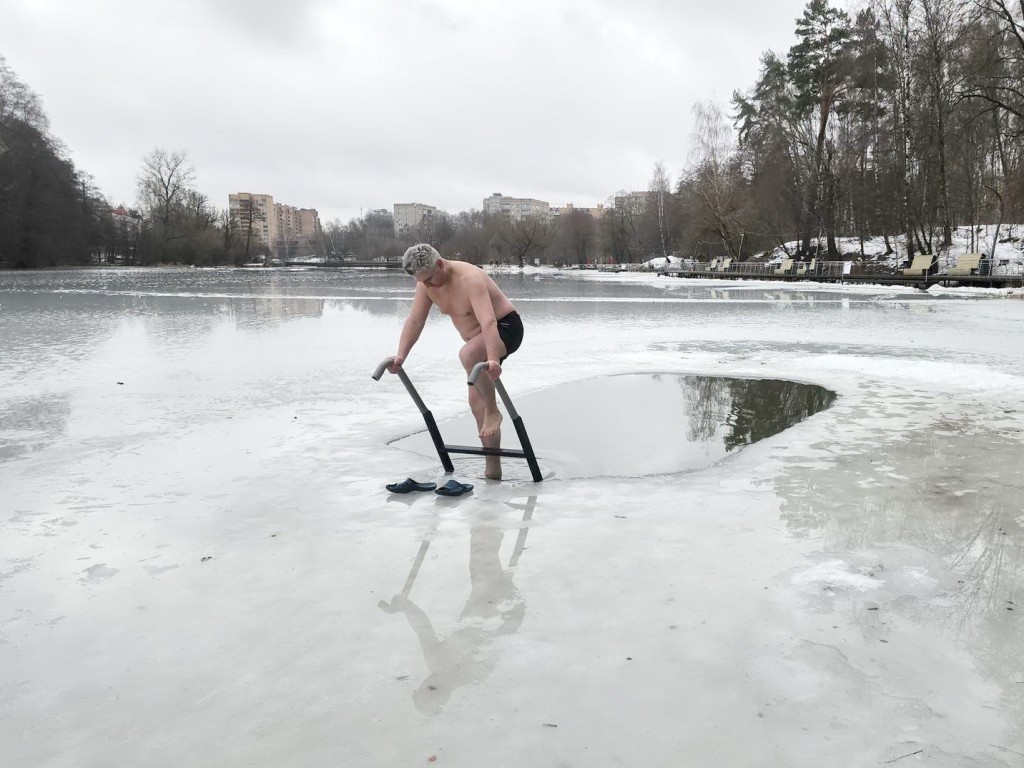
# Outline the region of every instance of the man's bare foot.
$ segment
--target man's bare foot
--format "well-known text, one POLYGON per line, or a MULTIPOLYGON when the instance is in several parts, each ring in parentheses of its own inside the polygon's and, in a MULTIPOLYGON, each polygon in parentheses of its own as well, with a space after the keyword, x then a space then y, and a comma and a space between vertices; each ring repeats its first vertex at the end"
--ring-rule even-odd
POLYGON ((485 476, 487 479, 499 481, 502 479, 502 470, 499 457, 495 456, 488 456, 486 459, 485 472, 485 476))
POLYGON ((495 410, 492 414, 485 414, 479 434, 480 438, 489 438, 498 434, 503 417, 499 411, 495 410))

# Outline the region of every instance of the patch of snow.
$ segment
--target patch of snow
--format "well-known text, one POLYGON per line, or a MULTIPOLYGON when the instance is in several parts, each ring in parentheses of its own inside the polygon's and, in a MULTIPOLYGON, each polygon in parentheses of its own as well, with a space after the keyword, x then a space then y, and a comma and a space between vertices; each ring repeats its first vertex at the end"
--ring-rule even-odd
MULTIPOLYGON (((836 237, 836 246, 845 258, 860 258, 863 253, 864 260, 875 260, 892 269, 899 268, 907 259, 906 235, 890 236, 888 249, 885 238, 880 236, 865 238, 862 243, 860 237, 836 237)), ((933 240, 933 247, 938 255, 939 271, 955 266, 958 256, 967 253, 981 253, 987 256, 993 254, 992 238, 996 236, 995 225, 981 225, 974 228, 974 237, 972 241, 970 226, 957 227, 953 229, 951 247, 944 249, 937 245, 942 235, 937 232, 933 240)), ((1017 274, 1024 270, 1024 238, 1020 234, 1024 226, 1019 224, 1004 225, 1000 227, 994 253, 995 265, 994 274, 1017 274)), ((799 241, 794 240, 767 252, 766 263, 777 264, 799 248, 799 241)), ((822 240, 818 244, 823 251, 826 243, 822 240)))
POLYGON ((835 559, 819 563, 792 577, 792 584, 803 586, 813 584, 821 584, 822 588, 830 591, 844 588, 853 589, 863 592, 879 588, 886 582, 863 572, 853 570, 849 564, 842 560, 835 559))

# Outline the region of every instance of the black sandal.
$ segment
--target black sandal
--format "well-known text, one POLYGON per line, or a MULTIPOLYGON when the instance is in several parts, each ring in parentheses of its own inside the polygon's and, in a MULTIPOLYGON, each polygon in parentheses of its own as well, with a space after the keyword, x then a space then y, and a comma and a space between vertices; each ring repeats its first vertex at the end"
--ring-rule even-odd
POLYGON ((473 490, 473 485, 461 483, 453 479, 448 481, 445 485, 435 490, 436 494, 449 497, 460 496, 473 490))
POLYGON ((387 490, 393 493, 404 494, 416 491, 429 491, 433 490, 437 487, 435 483, 423 483, 416 481, 411 478, 407 479, 398 483, 389 484, 385 486, 387 490))

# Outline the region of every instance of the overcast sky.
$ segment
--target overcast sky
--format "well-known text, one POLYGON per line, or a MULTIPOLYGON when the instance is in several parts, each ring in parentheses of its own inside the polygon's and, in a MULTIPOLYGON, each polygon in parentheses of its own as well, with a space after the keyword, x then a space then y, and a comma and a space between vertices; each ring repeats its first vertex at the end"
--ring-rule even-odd
POLYGON ((54 135, 64 142, 78 168, 91 173, 111 203, 133 203, 140 160, 154 147, 185 151, 197 172, 198 189, 223 208, 231 191, 270 193, 277 202, 318 209, 323 222, 402 202, 424 202, 451 212, 481 208, 483 198, 494 192, 591 207, 621 189, 646 189, 655 163, 662 160, 674 180, 688 159, 693 104, 712 99, 727 107, 732 91, 752 87, 765 49, 783 53, 793 44, 795 23, 807 0, 367 0, 0 0, 0 56, 42 99, 54 135))

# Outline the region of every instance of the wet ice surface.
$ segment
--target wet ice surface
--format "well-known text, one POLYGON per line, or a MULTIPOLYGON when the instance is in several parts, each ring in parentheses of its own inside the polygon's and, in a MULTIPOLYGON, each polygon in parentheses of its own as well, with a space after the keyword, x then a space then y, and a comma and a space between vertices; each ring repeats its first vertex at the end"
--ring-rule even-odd
MULTIPOLYGON (((522 462, 506 462, 506 483, 485 482, 479 460, 459 460, 457 477, 477 486, 470 497, 389 496, 382 485, 403 478, 442 479, 436 456, 413 454, 387 443, 422 428, 419 415, 395 376, 373 383, 369 374, 393 349, 412 289, 404 275, 152 270, 0 274, 0 751, 5 766, 140 765, 409 765, 678 765, 854 766, 885 764, 1012 766, 1024 763, 1024 634, 1021 630, 1024 457, 1024 301, 931 297, 908 291, 696 282, 624 275, 499 277, 526 320, 526 341, 506 365, 504 381, 543 456, 541 400, 590 381, 650 374, 772 379, 811 383, 839 393, 831 407, 704 468, 639 477, 557 478, 533 485, 522 462)), ((432 319, 406 368, 440 422, 455 423, 465 415, 465 380, 453 355, 459 339, 442 318, 432 319)), ((586 432, 567 421, 556 454, 586 432)), ((626 445, 620 452, 657 456, 662 444, 626 445)))

